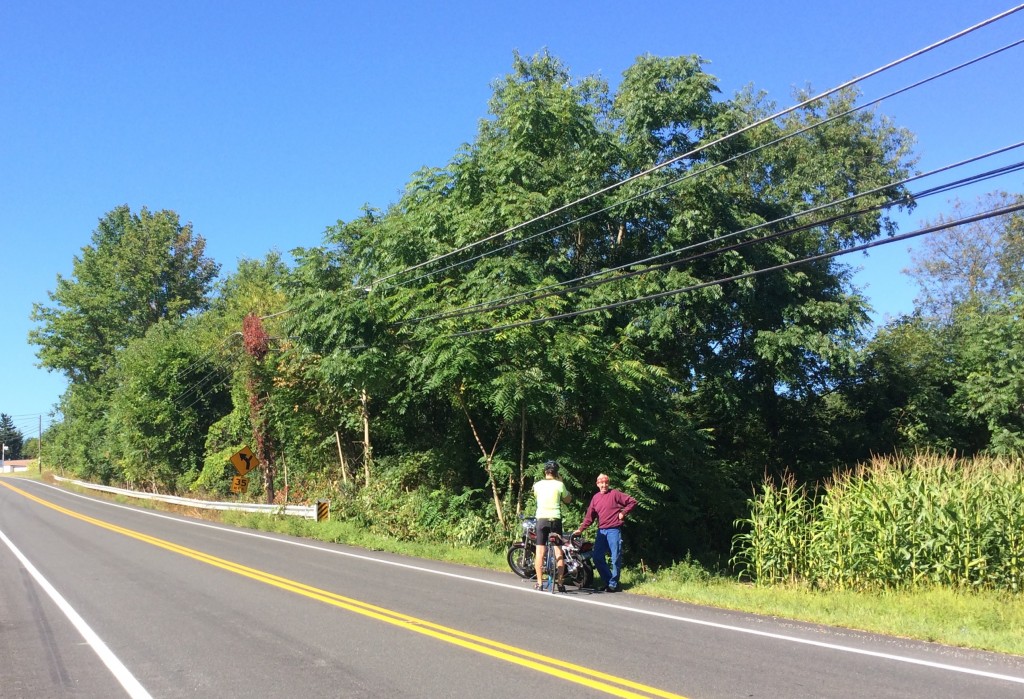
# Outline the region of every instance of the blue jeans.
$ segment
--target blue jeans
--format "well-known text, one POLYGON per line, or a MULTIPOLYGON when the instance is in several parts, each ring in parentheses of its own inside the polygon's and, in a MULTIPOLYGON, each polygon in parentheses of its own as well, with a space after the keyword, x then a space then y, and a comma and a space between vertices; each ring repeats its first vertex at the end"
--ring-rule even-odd
POLYGON ((622 555, 621 528, 609 528, 607 529, 598 529, 593 550, 593 561, 601 577, 607 587, 617 588, 619 584, 619 576, 621 571, 622 555), (610 570, 605 558, 608 554, 610 558, 611 564, 610 570))

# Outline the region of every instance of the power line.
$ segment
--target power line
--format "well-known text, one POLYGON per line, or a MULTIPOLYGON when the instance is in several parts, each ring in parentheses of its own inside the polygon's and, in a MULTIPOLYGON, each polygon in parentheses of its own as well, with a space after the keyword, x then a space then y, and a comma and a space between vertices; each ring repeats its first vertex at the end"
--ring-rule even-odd
POLYGON ((242 336, 241 332, 233 332, 222 341, 199 356, 189 364, 175 373, 174 380, 178 380, 188 372, 206 360, 229 342, 234 339, 242 336))
POLYGON ((442 260, 508 234, 620 187, 628 183, 656 172, 684 159, 690 158, 711 147, 814 103, 946 44, 1019 11, 1024 8, 1021 4, 882 66, 769 116, 755 121, 739 129, 617 182, 516 225, 404 269, 381 277, 369 283, 371 288, 396 277, 442 260))
POLYGON ((832 122, 868 108, 887 100, 1001 53, 1024 43, 1024 39, 1020 39, 905 86, 868 102, 804 127, 746 151, 717 162, 689 171, 674 179, 645 191, 570 220, 480 254, 419 275, 394 286, 406 286, 429 277, 454 269, 515 247, 524 243, 581 222, 629 203, 656 193, 691 178, 696 177, 780 143, 822 127, 832 122))
MULTIPOLYGON (((215 366, 210 369, 198 380, 178 392, 172 399, 173 402, 178 403, 185 400, 194 392, 198 397, 183 408, 183 411, 191 407, 211 393, 222 384, 229 380, 230 376, 222 379, 200 395, 199 392, 203 385, 221 371, 223 367, 215 366)), ((228 361, 237 359, 238 355, 238 348, 232 348, 232 353, 228 354, 226 358, 228 361)), ((242 333, 232 333, 231 337, 240 336, 242 333)), ((225 343, 223 341, 218 347, 223 347, 225 343)))
POLYGON ((183 410, 187 410, 214 392, 228 385, 233 377, 229 373, 229 375, 222 377, 221 380, 210 386, 203 394, 199 395, 190 403, 183 408, 183 410))
POLYGON ((523 303, 538 301, 552 296, 570 293, 602 284, 618 281, 715 254, 719 254, 807 229, 832 223, 841 219, 859 215, 882 208, 888 208, 919 199, 1018 170, 1024 163, 1009 165, 921 191, 895 201, 856 210, 828 219, 823 219, 781 232, 748 240, 734 245, 716 249, 684 259, 676 259, 654 266, 632 271, 609 279, 585 283, 589 280, 717 243, 767 227, 793 220, 921 179, 1024 146, 1024 140, 1015 144, 972 158, 847 197, 727 234, 643 259, 559 283, 450 311, 394 322, 392 326, 435 320, 448 319, 498 310, 523 303), (552 291, 578 282, 585 282, 570 289, 552 291))
POLYGON ((770 267, 750 271, 732 276, 704 282, 644 296, 551 316, 451 334, 452 338, 509 330, 557 320, 562 320, 590 313, 614 309, 647 301, 651 301, 757 276, 767 273, 786 269, 804 264, 862 251, 888 244, 907 240, 930 233, 1024 210, 1024 203, 1018 203, 972 216, 938 224, 906 233, 836 251, 832 251, 802 258, 770 267))

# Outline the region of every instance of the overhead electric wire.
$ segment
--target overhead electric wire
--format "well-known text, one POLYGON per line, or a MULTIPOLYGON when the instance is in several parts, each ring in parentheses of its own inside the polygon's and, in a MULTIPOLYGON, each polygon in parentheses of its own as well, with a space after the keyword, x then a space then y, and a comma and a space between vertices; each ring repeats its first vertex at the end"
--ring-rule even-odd
POLYGON ((800 265, 866 250, 888 244, 905 241, 919 236, 1024 210, 1024 202, 1012 205, 951 221, 947 221, 906 233, 836 251, 832 251, 802 258, 770 267, 753 270, 739 274, 635 298, 550 316, 450 334, 448 337, 455 338, 508 330, 535 325, 556 320, 562 320, 590 313, 614 309, 643 302, 655 300, 758 276, 771 272, 779 271, 800 265))
POLYGON ((868 108, 969 66, 1008 50, 1024 43, 1024 38, 1015 41, 896 90, 818 122, 806 126, 768 142, 720 161, 695 168, 672 180, 609 205, 525 237, 517 239, 499 247, 414 277, 392 286, 398 287, 405 286, 430 277, 477 261, 491 255, 499 253, 535 239, 607 212, 631 202, 644 198, 691 178, 696 177, 772 146, 822 127, 832 122, 868 108))
MULTIPOLYGON (((217 375, 221 371, 220 367, 214 367, 208 371, 199 379, 193 382, 186 387, 178 391, 176 395, 172 398, 173 402, 177 403, 181 401, 187 400, 190 394, 194 393, 198 394, 205 384, 217 375)), ((190 403, 186 408, 193 404, 190 403)))
POLYGON ((883 208, 888 208, 963 186, 1006 174, 1024 167, 1024 163, 1019 162, 921 191, 904 198, 861 209, 828 219, 823 219, 781 232, 745 241, 735 245, 715 249, 697 256, 674 260, 596 282, 580 284, 571 288, 552 292, 548 291, 595 278, 717 243, 770 226, 776 225, 890 189, 1024 146, 1024 140, 1015 144, 927 172, 916 175, 863 192, 730 233, 612 268, 601 270, 588 275, 454 310, 394 322, 392 327, 411 323, 447 319, 498 310, 522 303, 534 302, 542 299, 628 278, 755 243, 767 241, 785 235, 834 222, 842 218, 847 218, 883 208))
POLYGON ((214 384, 202 394, 197 396, 192 402, 182 408, 182 410, 187 410, 203 399, 205 398, 214 392, 228 385, 232 379, 232 375, 229 374, 221 378, 221 380, 214 384))
POLYGON ((628 183, 667 167, 686 158, 690 158, 704 150, 814 103, 955 40, 1024 9, 1024 3, 1016 6, 884 65, 764 118, 755 121, 750 124, 680 155, 669 159, 638 173, 555 208, 545 213, 473 242, 404 269, 384 276, 370 282, 371 288, 396 277, 421 268, 501 237, 620 187, 628 183))
POLYGON ((41 422, 46 423, 43 429, 49 426, 51 422, 47 416, 40 414, 29 414, 15 418, 12 416, 12 424, 15 430, 19 432, 24 436, 30 437, 34 436, 38 429, 41 422))
POLYGON ((175 372, 174 380, 178 380, 184 376, 186 372, 188 372, 210 357, 215 352, 225 346, 228 342, 237 337, 241 337, 242 332, 233 332, 227 336, 224 340, 202 354, 185 367, 175 372))
MULTIPOLYGON (((172 402, 178 403, 187 399, 194 391, 198 397, 189 404, 184 406, 183 409, 188 409, 197 402, 211 393, 213 388, 207 390, 201 395, 197 392, 212 378, 221 371, 222 367, 218 366, 214 366, 205 373, 201 378, 179 391, 172 398, 172 402)), ((232 360, 237 359, 238 348, 234 348, 234 353, 227 355, 227 360, 232 360)), ((226 379, 221 378, 221 381, 213 385, 215 389, 219 383, 223 383, 226 379)), ((242 333, 233 333, 232 335, 239 335, 242 333)), ((222 346, 226 343, 222 343, 218 347, 222 346)))

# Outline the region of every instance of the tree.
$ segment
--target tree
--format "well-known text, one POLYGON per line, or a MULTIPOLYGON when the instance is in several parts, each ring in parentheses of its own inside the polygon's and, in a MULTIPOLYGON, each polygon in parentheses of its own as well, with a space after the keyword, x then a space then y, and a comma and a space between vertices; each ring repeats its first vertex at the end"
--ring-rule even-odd
POLYGON ((967 313, 962 320, 964 327, 963 339, 959 356, 963 367, 964 377, 958 388, 958 402, 969 417, 984 422, 989 434, 987 451, 996 455, 1018 457, 1024 453, 1024 359, 1020 340, 1024 332, 1024 286, 1019 286, 1005 299, 996 301, 986 313, 967 313))
MULTIPOLYGON (((1009 297, 1014 290, 1024 287, 1024 215, 1017 213, 1006 216, 989 218, 964 226, 956 226, 927 236, 912 254, 912 264, 906 271, 917 283, 921 290, 914 304, 921 312, 947 322, 951 321, 956 308, 965 303, 997 303, 1009 297)), ((936 224, 949 222, 969 215, 1002 207, 1020 201, 1024 195, 1012 196, 1004 192, 994 192, 977 200, 972 208, 957 199, 952 204, 954 215, 937 217, 936 224)))
POLYGON ((7 452, 3 455, 7 459, 20 459, 21 455, 24 438, 20 430, 17 429, 10 415, 0 413, 0 440, 7 448, 7 452))
POLYGON ((276 393, 271 384, 277 381, 277 365, 280 351, 291 343, 277 329, 278 318, 286 311, 284 294, 281 285, 288 270, 277 253, 269 253, 261 260, 240 260, 237 271, 218 284, 218 294, 207 311, 202 314, 199 326, 207 353, 218 374, 225 375, 225 388, 230 391, 230 410, 221 411, 219 418, 205 426, 206 440, 202 472, 193 484, 198 487, 223 491, 229 481, 224 470, 235 473, 228 465, 228 458, 243 446, 251 447, 262 462, 266 498, 273 500, 275 491, 275 459, 277 455, 293 454, 297 463, 305 463, 305 443, 286 442, 280 438, 285 434, 298 436, 288 410, 279 410, 280 421, 271 420, 274 413, 268 399, 273 399, 276 393), (245 328, 247 323, 266 316, 268 350, 258 362, 246 352, 245 328), (261 409, 254 412, 254 398, 261 409))
POLYGON ((848 92, 690 156, 691 151, 767 114, 769 108, 748 95, 717 102, 717 84, 698 57, 642 58, 628 70, 616 94, 599 78, 572 79, 560 61, 544 52, 530 58, 515 55, 511 73, 495 83, 489 117, 446 166, 416 172, 396 206, 330 229, 323 247, 299 252, 297 269, 289 282, 289 333, 319 360, 325 379, 353 397, 367 389, 374 407, 375 455, 444 453, 417 461, 419 484, 467 486, 487 497, 475 504, 502 522, 507 509, 522 506, 522 493, 544 457, 560 459, 567 479, 586 485, 602 469, 638 496, 645 541, 688 547, 728 545, 727 530, 754 482, 795 462, 811 477, 830 467, 827 430, 808 416, 841 414, 842 406, 829 395, 850 376, 867 318, 864 299, 851 291, 849 268, 830 260, 722 285, 717 280, 872 240, 892 227, 876 207, 901 200, 901 191, 878 189, 907 173, 909 136, 882 118, 853 110, 857 94, 848 92), (837 200, 839 214, 798 218, 802 210, 837 200), (792 225, 753 227, 787 215, 798 219, 792 225), (878 188, 858 204, 846 199, 878 188), (556 322, 545 317, 580 312, 556 322), (652 255, 672 264, 651 264, 652 255))
POLYGON ((852 415, 835 425, 847 448, 846 463, 865 461, 876 455, 919 451, 944 453, 975 454, 986 447, 988 435, 982 422, 966 413, 954 399, 964 378, 964 370, 958 353, 962 337, 958 329, 917 314, 896 319, 878 331, 865 348, 862 362, 855 373, 856 381, 843 391, 850 401, 852 415))
POLYGON ((205 439, 210 426, 230 411, 230 383, 232 375, 217 355, 218 346, 206 347, 200 318, 191 317, 181 321, 163 321, 156 324, 141 338, 134 340, 118 354, 117 364, 110 374, 114 386, 107 405, 108 421, 119 427, 108 434, 107 441, 111 460, 119 479, 133 486, 141 486, 164 492, 188 489, 197 478, 203 464, 205 439))
POLYGON ((102 218, 92 236, 92 243, 82 249, 82 255, 74 258, 72 278, 58 276, 56 290, 48 294, 52 305, 33 304, 32 320, 41 325, 29 333, 29 341, 39 346, 38 356, 43 367, 63 372, 73 383, 94 380, 111 368, 117 351, 125 348, 131 340, 143 336, 149 327, 163 319, 177 319, 206 307, 208 293, 220 267, 204 255, 206 241, 194 232, 191 224, 181 224, 177 214, 167 210, 152 212, 145 208, 135 214, 125 205, 116 208, 102 218))
MULTIPOLYGON (((1017 350, 1024 283, 1024 218, 1019 214, 991 218, 931 234, 914 254, 914 265, 906 271, 917 281, 921 291, 914 314, 889 322, 870 342, 858 372, 859 382, 847 395, 861 418, 849 420, 842 429, 859 435, 857 442, 864 446, 858 458, 899 450, 930 450, 968 455, 979 453, 1018 454, 1024 447, 1024 389, 1017 350)), ((993 193, 979 200, 974 208, 979 212, 999 208, 1020 199, 1003 193, 993 193)), ((956 216, 938 218, 944 222, 962 217, 967 207, 958 201, 953 204, 956 216)))

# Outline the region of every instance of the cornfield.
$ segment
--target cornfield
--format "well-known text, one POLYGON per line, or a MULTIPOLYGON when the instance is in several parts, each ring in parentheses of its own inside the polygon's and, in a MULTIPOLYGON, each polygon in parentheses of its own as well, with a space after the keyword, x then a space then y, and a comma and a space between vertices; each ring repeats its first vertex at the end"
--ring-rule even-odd
POLYGON ((742 577, 762 585, 800 581, 820 589, 881 590, 936 585, 962 589, 982 589, 1020 592, 1024 586, 1024 469, 1021 462, 981 457, 965 460, 931 454, 892 459, 876 459, 849 472, 836 475, 821 488, 811 492, 788 475, 779 484, 766 479, 762 492, 749 501, 751 517, 735 522, 741 531, 733 540, 733 561, 742 577))

